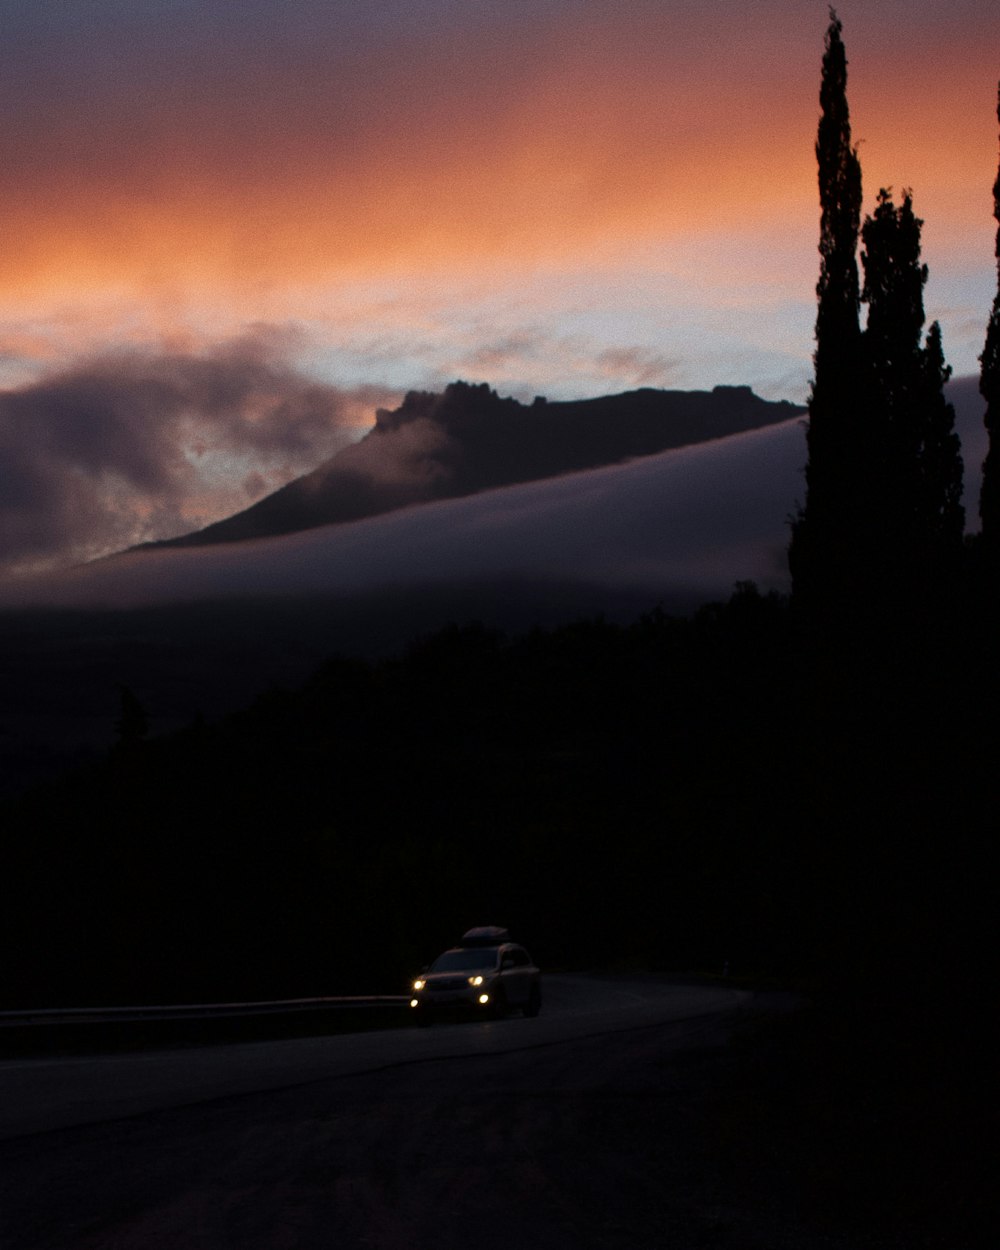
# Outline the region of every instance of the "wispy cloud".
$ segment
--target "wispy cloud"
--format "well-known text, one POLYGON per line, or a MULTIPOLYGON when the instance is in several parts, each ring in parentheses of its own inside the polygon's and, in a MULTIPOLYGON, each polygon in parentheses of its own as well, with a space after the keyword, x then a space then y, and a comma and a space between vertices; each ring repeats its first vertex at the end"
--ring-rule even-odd
POLYGON ((639 346, 607 348, 596 355, 596 364, 609 379, 638 386, 666 387, 682 368, 682 362, 654 349, 639 346))

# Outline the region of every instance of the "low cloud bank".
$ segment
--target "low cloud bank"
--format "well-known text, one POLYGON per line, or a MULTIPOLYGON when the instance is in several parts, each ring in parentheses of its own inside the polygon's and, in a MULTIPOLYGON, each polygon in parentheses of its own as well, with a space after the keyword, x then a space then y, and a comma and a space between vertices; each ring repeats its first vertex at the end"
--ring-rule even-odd
MULTIPOLYGON (((805 437, 802 420, 794 419, 773 426, 616 465, 408 508, 386 515, 258 541, 130 553, 48 577, 10 580, 0 593, 0 606, 56 605, 125 607, 301 594, 354 598, 388 591, 436 593, 449 587, 486 583, 583 584, 682 610, 728 594, 737 580, 753 579, 763 588, 786 589, 788 521, 804 494, 805 437)), ((958 379, 950 389, 964 446, 969 529, 976 529, 980 467, 986 444, 982 423, 983 404, 973 379, 958 379)))
POLYGON ((804 440, 801 422, 795 420, 724 440, 646 457, 630 463, 426 505, 367 520, 249 543, 131 553, 47 579, 7 587, 5 603, 134 606, 226 597, 322 593, 349 596, 390 588, 435 587, 488 580, 573 581, 648 593, 650 606, 665 595, 694 604, 727 593, 735 580, 752 578, 767 587, 785 585, 786 522, 801 486, 804 440))
POLYGON ((946 393, 956 412, 956 428, 960 435, 964 465, 964 503, 966 511, 966 532, 978 532, 980 527, 978 512, 979 497, 982 478, 982 465, 988 449, 988 437, 984 426, 985 402, 980 393, 978 376, 963 376, 954 379, 946 388, 946 393))

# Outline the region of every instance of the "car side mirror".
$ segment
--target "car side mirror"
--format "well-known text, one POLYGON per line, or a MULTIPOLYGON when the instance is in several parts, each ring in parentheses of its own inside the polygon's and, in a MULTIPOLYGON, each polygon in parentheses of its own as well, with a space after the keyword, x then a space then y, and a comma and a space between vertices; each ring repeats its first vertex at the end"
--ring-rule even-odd
POLYGON ((501 962, 501 969, 509 968, 514 966, 514 960, 512 955, 503 955, 501 962))

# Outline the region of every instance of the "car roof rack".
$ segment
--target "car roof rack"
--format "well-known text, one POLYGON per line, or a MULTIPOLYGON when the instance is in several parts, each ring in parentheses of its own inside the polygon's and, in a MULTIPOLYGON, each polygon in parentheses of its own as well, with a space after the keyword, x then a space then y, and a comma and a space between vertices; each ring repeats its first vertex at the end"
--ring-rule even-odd
POLYGON ((498 926, 481 926, 470 929, 463 935, 458 944, 459 947, 495 946, 510 941, 510 934, 506 928, 498 926))

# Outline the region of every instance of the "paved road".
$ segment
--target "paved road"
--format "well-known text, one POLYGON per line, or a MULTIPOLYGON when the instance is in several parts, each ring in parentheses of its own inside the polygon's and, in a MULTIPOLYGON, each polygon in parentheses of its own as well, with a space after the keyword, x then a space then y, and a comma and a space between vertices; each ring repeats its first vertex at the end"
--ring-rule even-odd
POLYGON ((610 980, 581 976, 545 977, 543 1014, 533 1021, 514 1016, 504 1020, 438 1025, 430 1029, 404 1028, 380 1032, 85 1058, 0 1061, 0 1139, 121 1118, 223 1097, 278 1089, 429 1060, 501 1053, 654 1024, 710 1015, 736 1008, 750 996, 738 990, 673 985, 652 980, 610 980))
POLYGON ((748 996, 735 991, 573 977, 549 977, 542 1016, 356 1035, 109 1057, 0 1063, 0 1247, 4 1250, 543 1250, 703 1250, 704 1246, 773 1250, 819 1244, 791 1225, 782 1205, 762 1222, 758 1204, 734 1203, 704 1140, 717 1118, 717 1065, 727 1063, 726 1038, 748 996))

